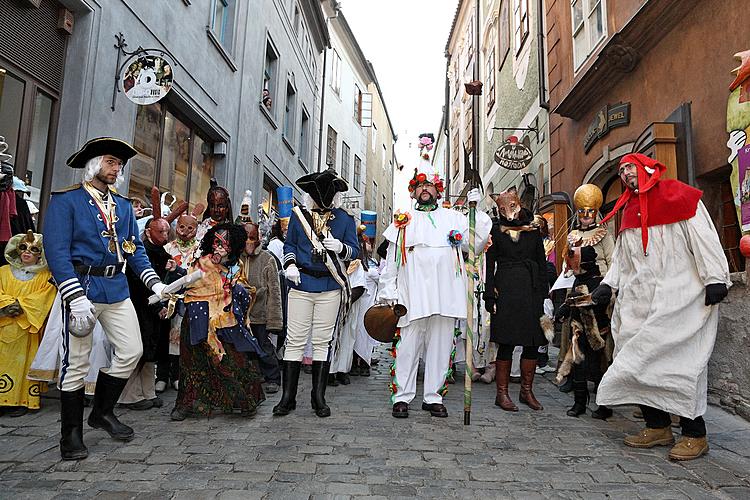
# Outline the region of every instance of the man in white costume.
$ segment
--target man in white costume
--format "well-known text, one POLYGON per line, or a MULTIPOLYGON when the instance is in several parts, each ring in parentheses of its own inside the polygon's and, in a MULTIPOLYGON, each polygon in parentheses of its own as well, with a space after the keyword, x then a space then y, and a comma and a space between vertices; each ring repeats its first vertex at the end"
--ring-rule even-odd
POLYGON ((619 175, 627 188, 604 223, 624 207, 622 221, 610 268, 601 284, 591 295, 595 303, 607 302, 613 290, 618 292, 611 325, 615 346, 613 363, 602 379, 597 396, 598 405, 639 404, 647 426, 639 434, 625 438, 625 445, 642 448, 673 444, 674 440, 670 424, 670 413, 680 416, 682 437, 670 451, 669 458, 676 460, 696 459, 708 451, 705 422, 702 417, 707 405, 707 366, 716 338, 718 319, 718 303, 726 296, 730 281, 727 262, 715 228, 701 199, 702 192, 676 180, 659 180, 666 167, 645 155, 629 154, 620 161, 619 175))
MULTIPOLYGON (((428 162, 423 162, 409 183, 409 191, 416 202, 415 209, 405 214, 397 214, 383 236, 389 242, 385 268, 380 278, 379 302, 397 303, 407 306, 407 314, 399 319, 397 336, 392 353, 394 357, 391 388, 392 415, 397 418, 408 418, 408 405, 415 396, 417 372, 421 353, 425 363, 424 387, 422 409, 429 411, 433 417, 447 417, 447 411, 442 401, 447 388, 445 381, 450 372, 450 364, 454 343, 454 331, 456 320, 465 319, 467 314, 467 281, 461 247, 468 249, 469 233, 468 218, 460 212, 440 207, 438 201, 443 190, 443 182, 428 162)), ((475 248, 482 249, 487 242, 492 224, 490 217, 481 211, 477 211, 475 248)), ((467 194, 468 201, 480 201, 481 195, 477 188, 467 194)))

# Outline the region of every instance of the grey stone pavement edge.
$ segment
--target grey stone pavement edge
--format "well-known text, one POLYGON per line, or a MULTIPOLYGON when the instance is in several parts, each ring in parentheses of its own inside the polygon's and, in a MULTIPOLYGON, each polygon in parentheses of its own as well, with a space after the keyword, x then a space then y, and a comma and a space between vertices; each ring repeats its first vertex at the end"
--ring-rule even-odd
MULTIPOLYGON (((0 498, 205 499, 306 498, 539 498, 750 499, 750 423, 712 407, 706 415, 711 449, 708 456, 692 462, 679 463, 667 461, 667 447, 643 450, 625 448, 621 439, 642 425, 632 417, 632 407, 620 407, 608 422, 565 416, 573 396, 562 393, 550 382, 552 374, 537 378, 535 393, 546 409, 536 413, 521 404, 519 413, 506 413, 494 406, 494 385, 474 384, 471 427, 463 426, 463 384, 451 385, 447 398, 448 419, 432 418, 420 408, 419 396, 414 402, 408 419, 391 418, 388 389, 390 359, 381 351, 381 362, 370 378, 354 377, 350 386, 329 387, 327 395, 334 416, 322 420, 314 415, 309 404, 310 376, 302 374, 297 410, 287 417, 272 417, 271 410, 281 394, 271 395, 251 420, 231 414, 172 423, 168 417, 176 394, 171 390, 163 394, 165 406, 147 411, 117 410, 123 421, 136 429, 136 439, 126 444, 113 441, 100 430, 84 429, 90 458, 79 462, 59 461, 59 405, 54 391, 44 398, 42 411, 19 418, 0 417, 0 498)), ((517 403, 518 384, 511 384, 511 395, 517 403)))

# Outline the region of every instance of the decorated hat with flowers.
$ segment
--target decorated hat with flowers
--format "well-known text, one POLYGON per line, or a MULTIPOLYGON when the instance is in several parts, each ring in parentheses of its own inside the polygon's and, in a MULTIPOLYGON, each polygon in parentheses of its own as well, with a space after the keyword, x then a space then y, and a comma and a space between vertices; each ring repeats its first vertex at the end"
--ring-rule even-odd
POLYGON ((444 181, 431 163, 427 162, 422 162, 419 167, 414 169, 414 175, 409 181, 408 190, 414 198, 416 189, 421 185, 428 184, 434 185, 437 191, 437 198, 441 198, 444 190, 444 181))

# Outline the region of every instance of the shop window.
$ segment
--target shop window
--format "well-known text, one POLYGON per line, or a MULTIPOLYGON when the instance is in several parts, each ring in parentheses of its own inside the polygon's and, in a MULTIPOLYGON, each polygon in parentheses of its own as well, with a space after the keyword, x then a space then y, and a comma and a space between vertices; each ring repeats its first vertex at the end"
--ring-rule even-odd
POLYGON ((236 6, 235 0, 213 0, 213 5, 211 23, 211 29, 216 38, 227 51, 232 52, 233 48, 234 26, 235 22, 236 6))
POLYGON ((0 136, 3 136, 8 146, 6 153, 11 155, 15 158, 17 156, 25 90, 25 82, 4 70, 0 69, 0 136))
POLYGON ((514 0, 514 5, 513 9, 514 13, 514 34, 515 52, 517 56, 519 54, 529 34, 529 5, 528 0, 514 0))
POLYGON ((601 41, 606 37, 606 3, 602 0, 571 0, 574 65, 574 69, 581 67, 601 41))
POLYGON ((337 135, 337 133, 329 124, 328 129, 327 137, 326 158, 326 162, 327 166, 335 168, 336 162, 337 135))
POLYGON ((350 164, 350 147, 344 142, 342 142, 342 157, 341 172, 341 176, 345 181, 349 182, 350 164))
POLYGON ((192 208, 197 202, 204 202, 210 180, 214 172, 214 162, 211 154, 212 144, 206 140, 194 126, 171 111, 161 104, 157 103, 149 106, 139 106, 136 118, 136 125, 133 144, 139 154, 129 162, 130 174, 128 195, 148 200, 152 185, 157 185, 162 192, 170 192, 176 199, 188 201, 192 208))
POLYGON ((361 178, 361 159, 355 154, 354 159, 353 187, 358 192, 360 188, 361 178))
POLYGON ((290 81, 287 84, 285 108, 284 112, 283 135, 287 138, 292 138, 294 135, 295 113, 296 103, 296 92, 290 81))

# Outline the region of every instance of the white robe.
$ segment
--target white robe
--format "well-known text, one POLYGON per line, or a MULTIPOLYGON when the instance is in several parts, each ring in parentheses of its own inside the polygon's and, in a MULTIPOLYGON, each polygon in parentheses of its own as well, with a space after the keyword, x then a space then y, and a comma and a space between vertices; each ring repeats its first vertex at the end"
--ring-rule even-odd
MULTIPOLYGON (((380 278, 380 289, 377 297, 382 300, 396 300, 407 307, 407 314, 400 319, 398 326, 403 327, 416 320, 436 315, 464 320, 467 315, 467 284, 462 253, 449 243, 448 236, 451 230, 458 230, 463 236, 464 249, 468 251, 469 231, 468 217, 457 211, 440 207, 431 212, 411 211, 412 220, 406 227, 406 265, 396 261, 396 249, 399 231, 392 223, 382 235, 389 241, 386 266, 380 278)), ((492 222, 488 215, 477 209, 475 231, 476 237, 475 248, 481 251, 489 238, 492 222)))
POLYGON ((640 228, 625 229, 617 240, 610 268, 603 281, 618 293, 612 319, 612 332, 615 343, 614 362, 605 374, 598 389, 597 403, 607 405, 642 404, 684 417, 695 418, 705 413, 707 402, 707 365, 713 349, 718 325, 718 306, 705 306, 705 287, 710 284, 722 283, 731 286, 727 262, 715 228, 703 203, 699 202, 696 215, 689 220, 649 228, 648 256, 644 256, 640 228))
POLYGON ((377 263, 371 261, 368 270, 365 274, 365 291, 362 297, 358 301, 360 304, 360 309, 356 325, 357 331, 354 349, 357 355, 370 366, 373 348, 380 343, 369 336, 364 326, 364 316, 367 311, 374 303, 378 288, 378 284, 380 275, 377 268, 377 263))

